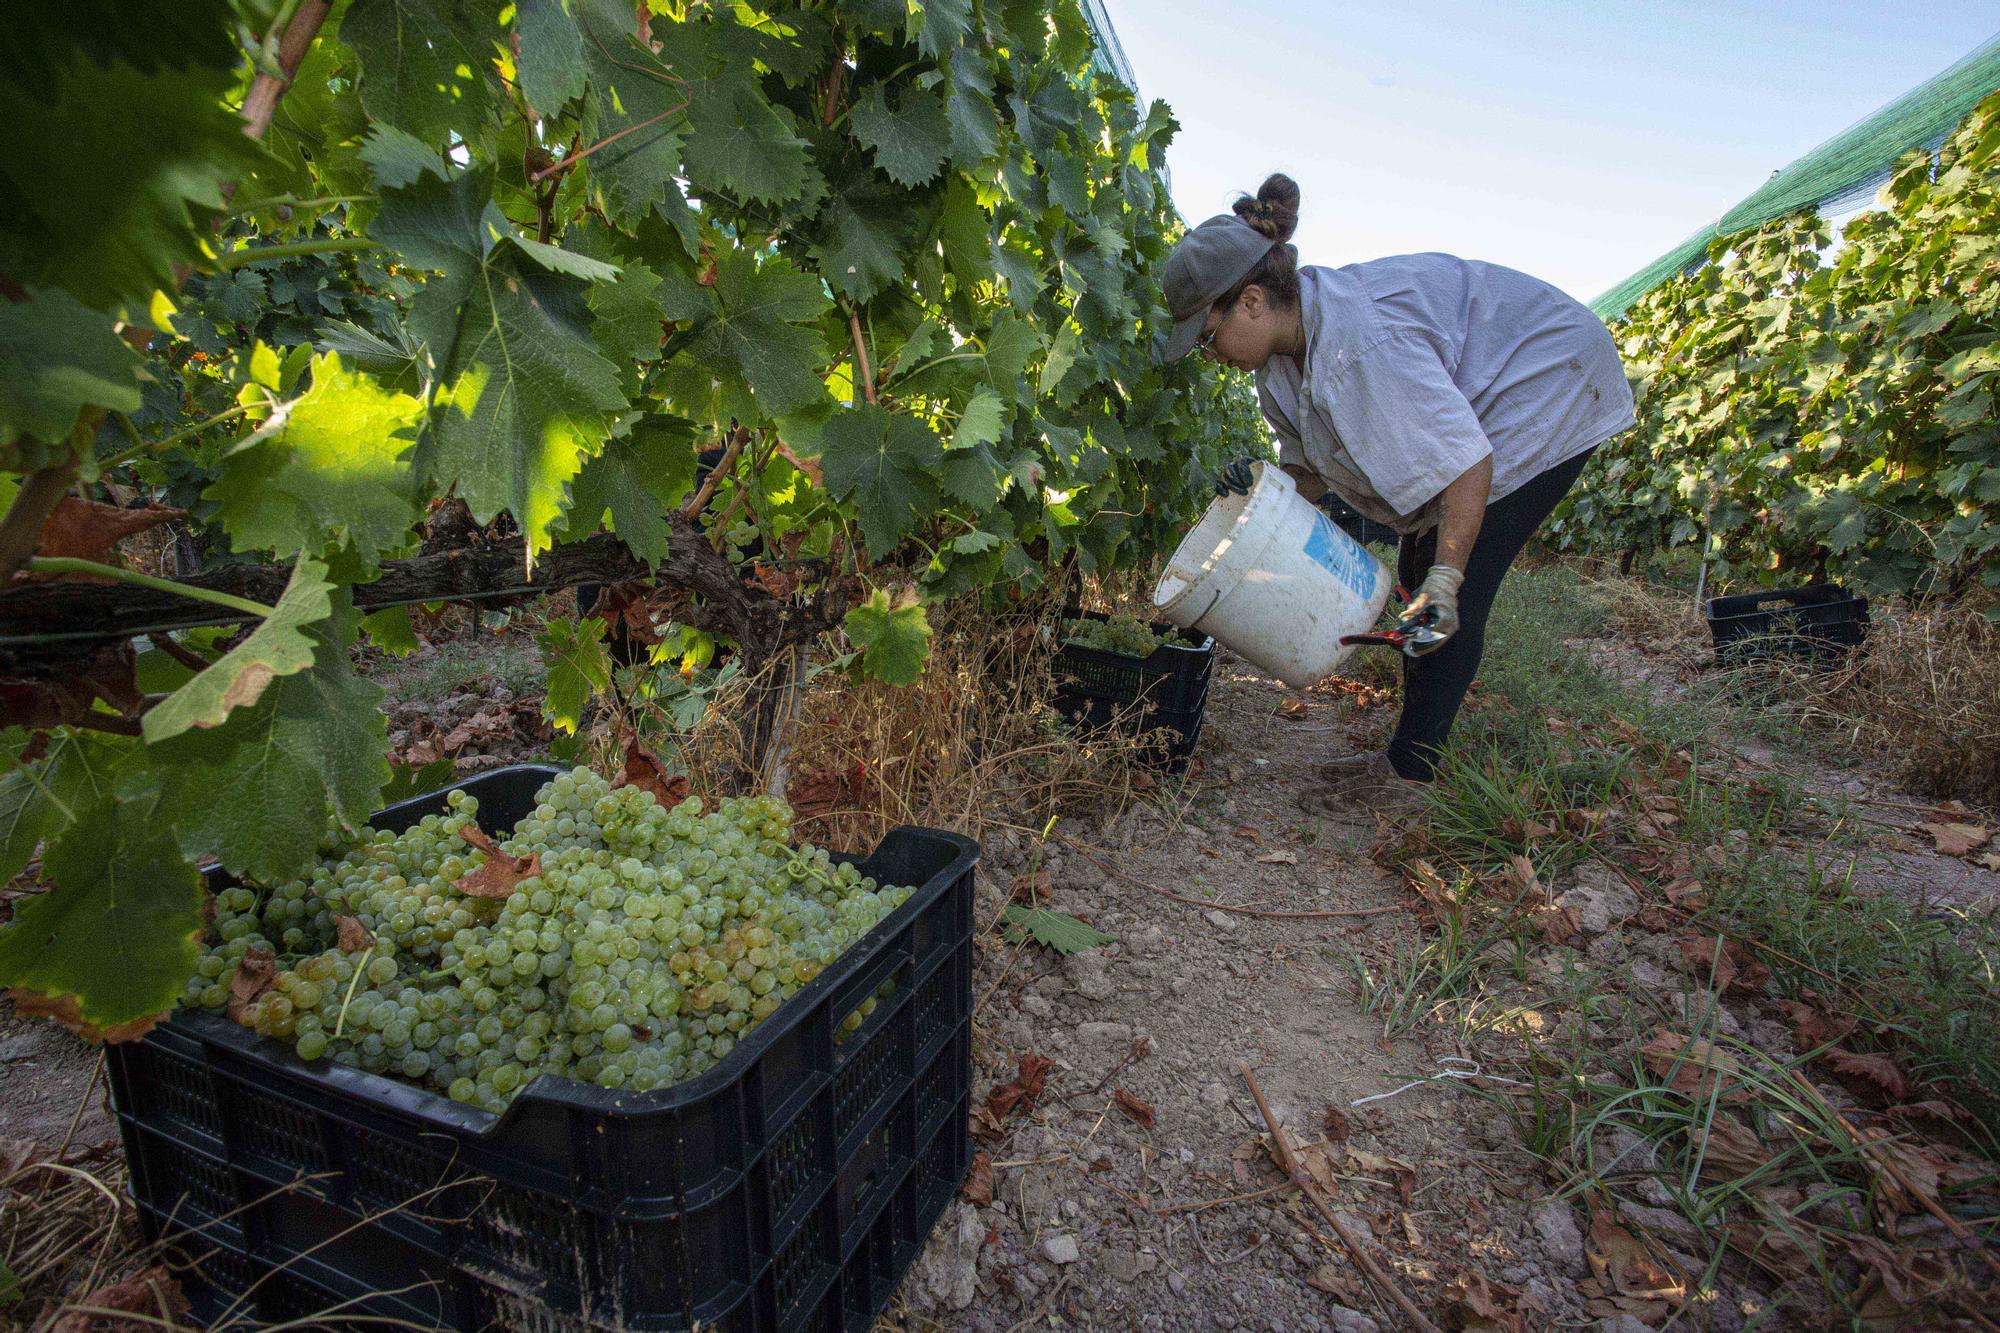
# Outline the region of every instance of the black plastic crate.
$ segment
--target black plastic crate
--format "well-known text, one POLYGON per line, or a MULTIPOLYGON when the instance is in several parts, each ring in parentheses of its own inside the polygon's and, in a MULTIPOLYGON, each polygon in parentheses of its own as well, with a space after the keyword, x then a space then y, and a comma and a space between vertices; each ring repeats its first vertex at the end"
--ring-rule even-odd
MULTIPOLYGON (((1061 691, 1119 705, 1143 701, 1153 708, 1182 711, 1198 709, 1205 695, 1214 660, 1214 642, 1211 636, 1196 636, 1168 622, 1152 622, 1150 628, 1157 634, 1170 639, 1145 660, 1065 642, 1058 646, 1052 666, 1061 691)), ((1108 620, 1107 615, 1070 608, 1063 611, 1061 619, 1108 620)))
MULTIPOLYGON (((635 1094, 542 1075, 496 1117, 402 1081, 296 1055, 217 1014, 182 1010, 140 1042, 107 1048, 113 1095, 143 1224, 188 1261, 182 1277, 199 1317, 278 1322, 312 1316, 314 1328, 385 1319, 450 1330, 712 1329, 778 1333, 868 1329, 968 1171, 973 841, 951 833, 899 827, 865 858, 843 857, 882 882, 916 887, 911 898, 702 1075, 672 1088, 635 1094), (858 1030, 836 1042, 838 1024, 889 981, 895 988, 858 1030)), ((524 764, 457 784, 480 800, 480 824, 497 835, 519 821, 556 768, 524 764)), ((398 830, 446 807, 442 791, 396 804, 374 817, 376 826, 398 830)))
POLYGON ((1865 640, 1869 620, 1866 597, 1857 597, 1838 585, 1821 584, 1797 588, 1720 597, 1709 600, 1704 609, 1720 664, 1732 666, 1759 660, 1790 659, 1826 666, 1834 665, 1865 640))
POLYGON ((1057 711, 1073 726, 1093 731, 1118 726, 1133 734, 1163 732, 1145 754, 1146 762, 1173 775, 1183 772, 1198 742, 1204 721, 1206 686, 1191 708, 1176 710, 1120 703, 1059 687, 1052 701, 1057 711))

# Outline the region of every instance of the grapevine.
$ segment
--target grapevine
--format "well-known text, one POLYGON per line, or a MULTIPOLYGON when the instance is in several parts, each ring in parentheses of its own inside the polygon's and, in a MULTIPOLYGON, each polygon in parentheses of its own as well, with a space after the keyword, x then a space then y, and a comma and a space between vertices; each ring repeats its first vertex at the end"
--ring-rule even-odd
MULTIPOLYGON (((895 684, 919 679, 928 652, 928 608, 957 597, 1007 598, 1062 571, 1117 568, 1150 558, 1173 540, 1234 442, 1257 430, 1254 402, 1197 359, 1157 367, 1150 346, 1165 316, 1155 274, 1179 229, 1159 173, 1175 124, 1165 104, 1144 105, 1094 65, 1075 0, 820 1, 784 13, 699 0, 200 0, 116 17, 51 5, 12 6, 0 32, 0 100, 16 118, 0 184, 0 873, 37 858, 47 886, 0 928, 0 982, 54 1003, 77 1027, 136 1032, 186 991, 204 943, 201 861, 268 885, 309 876, 329 825, 355 837, 392 771, 378 691, 349 662, 364 637, 390 650, 411 643, 406 606, 454 596, 493 602, 569 583, 655 582, 674 618, 727 644, 750 679, 767 680, 741 718, 748 754, 774 751, 784 666, 852 648, 861 671, 895 684), (255 605, 134 585, 116 535, 164 523, 175 533, 171 582, 255 605)), ((608 680, 600 632, 551 626, 550 694, 577 714, 608 680)))

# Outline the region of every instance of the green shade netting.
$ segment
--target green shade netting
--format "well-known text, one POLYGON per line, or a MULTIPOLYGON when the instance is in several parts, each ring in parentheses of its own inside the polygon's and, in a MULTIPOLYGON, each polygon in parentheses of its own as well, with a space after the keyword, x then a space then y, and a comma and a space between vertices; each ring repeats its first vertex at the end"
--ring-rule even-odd
POLYGON ((1592 311, 1609 322, 1654 287, 1702 260, 1711 239, 1749 229, 1810 206, 1824 206, 1837 201, 1858 204, 1873 196, 1904 154, 1919 148, 1935 148, 1984 97, 2000 86, 2000 35, 1995 36, 1953 65, 1785 167, 1723 217, 1591 302, 1592 311))

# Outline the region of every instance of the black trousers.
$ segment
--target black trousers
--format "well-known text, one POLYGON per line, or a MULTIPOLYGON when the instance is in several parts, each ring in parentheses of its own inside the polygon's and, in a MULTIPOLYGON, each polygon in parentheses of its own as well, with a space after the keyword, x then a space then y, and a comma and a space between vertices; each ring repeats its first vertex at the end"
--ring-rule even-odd
MULTIPOLYGON (((1486 509, 1481 529, 1469 558, 1459 596, 1460 628, 1444 645, 1420 657, 1404 659, 1404 708, 1387 753, 1397 774, 1413 781, 1430 781, 1445 742, 1483 658, 1487 620, 1503 578, 1527 542, 1576 482, 1590 455, 1589 450, 1542 473, 1486 509)), ((1436 559, 1438 529, 1401 538, 1397 574, 1403 586, 1414 591, 1436 559)))

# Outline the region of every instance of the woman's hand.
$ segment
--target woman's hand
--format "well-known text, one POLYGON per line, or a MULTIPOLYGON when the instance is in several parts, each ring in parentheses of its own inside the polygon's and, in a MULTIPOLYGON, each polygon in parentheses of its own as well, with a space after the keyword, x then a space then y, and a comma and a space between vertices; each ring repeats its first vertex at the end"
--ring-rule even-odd
POLYGON ((1432 651, 1445 639, 1456 633, 1459 627, 1458 594, 1464 578, 1462 571, 1441 563, 1432 566, 1405 613, 1405 621, 1413 621, 1429 612, 1429 627, 1440 637, 1421 651, 1432 651))
POLYGON ((1240 458, 1223 465, 1214 481, 1217 496, 1224 496, 1232 494, 1243 495, 1249 492, 1254 483, 1253 458, 1240 458))

